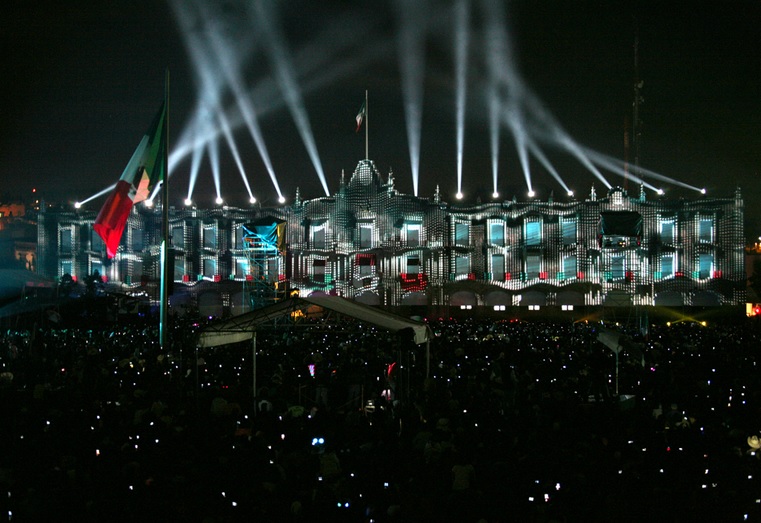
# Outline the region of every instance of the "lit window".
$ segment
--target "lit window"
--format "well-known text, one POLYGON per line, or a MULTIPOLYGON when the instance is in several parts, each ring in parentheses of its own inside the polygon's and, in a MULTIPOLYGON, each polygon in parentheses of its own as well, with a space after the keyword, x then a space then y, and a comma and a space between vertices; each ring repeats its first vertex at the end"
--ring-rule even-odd
POLYGON ((704 279, 709 278, 713 269, 713 265, 714 259, 713 254, 709 253, 704 253, 698 255, 698 266, 699 278, 704 279))
POLYGON ((420 245, 421 223, 405 223, 403 231, 404 233, 404 240, 407 247, 416 247, 420 245))
POLYGON ((469 246, 469 224, 465 223, 455 223, 455 245, 460 246, 469 246))
POLYGON ((494 222, 496 223, 491 223, 489 231, 490 233, 490 244, 498 246, 504 246, 504 224, 500 222, 494 222))
POLYGON ((572 245, 576 243, 577 229, 577 224, 575 219, 563 219, 561 222, 562 231, 562 235, 563 245, 572 245))
POLYGON ((311 226, 311 248, 313 249, 322 250, 326 249, 326 230, 324 224, 319 224, 321 225, 311 226))
POLYGON ((567 256, 563 258, 563 275, 564 279, 570 279, 574 278, 577 274, 577 259, 575 255, 571 256, 567 256))
POLYGON ((457 256, 455 259, 455 273, 458 275, 465 275, 469 273, 470 269, 470 263, 469 257, 465 256, 457 256))
POLYGON ((709 218, 704 218, 699 220, 698 229, 699 242, 703 243, 709 243, 713 242, 713 220, 709 218))
POLYGON ((500 254, 498 255, 496 254, 491 256, 491 265, 492 279, 495 281, 505 281, 505 256, 500 254))
POLYGON ((211 249, 216 249, 217 247, 216 243, 217 239, 216 228, 212 227, 205 227, 203 230, 203 244, 204 248, 211 249))
POLYGON ((360 244, 360 248, 362 249, 373 248, 373 228, 372 224, 364 224, 359 227, 360 244))
POLYGON ((316 282, 325 282, 325 277, 326 261, 323 259, 317 259, 313 261, 313 277, 316 282))
POLYGON ((537 221, 529 221, 525 223, 525 244, 528 246, 533 246, 540 245, 541 241, 541 222, 537 221))
POLYGON ((664 244, 670 244, 674 243, 675 223, 673 219, 665 220, 660 222, 660 241, 664 244))

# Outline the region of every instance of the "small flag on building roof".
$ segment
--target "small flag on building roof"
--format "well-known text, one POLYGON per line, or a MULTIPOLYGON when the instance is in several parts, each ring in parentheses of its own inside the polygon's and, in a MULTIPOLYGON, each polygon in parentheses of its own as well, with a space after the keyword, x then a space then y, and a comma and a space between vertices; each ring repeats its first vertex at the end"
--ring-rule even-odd
POLYGON ((366 115, 366 105, 364 101, 355 119, 357 124, 356 131, 354 132, 359 132, 366 115))

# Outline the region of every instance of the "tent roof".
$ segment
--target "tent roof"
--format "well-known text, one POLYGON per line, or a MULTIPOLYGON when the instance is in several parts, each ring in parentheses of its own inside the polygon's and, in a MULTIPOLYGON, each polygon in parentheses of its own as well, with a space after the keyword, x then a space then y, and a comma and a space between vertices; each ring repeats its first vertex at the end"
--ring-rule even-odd
POLYGON ((283 319, 290 321, 291 313, 298 311, 305 312, 314 306, 378 326, 389 331, 396 332, 406 329, 413 329, 415 344, 422 344, 431 338, 431 330, 427 324, 410 320, 400 316, 337 296, 318 296, 314 297, 304 297, 290 298, 230 319, 214 323, 203 330, 198 341, 199 347, 214 347, 249 340, 258 326, 266 324, 274 324, 283 319))

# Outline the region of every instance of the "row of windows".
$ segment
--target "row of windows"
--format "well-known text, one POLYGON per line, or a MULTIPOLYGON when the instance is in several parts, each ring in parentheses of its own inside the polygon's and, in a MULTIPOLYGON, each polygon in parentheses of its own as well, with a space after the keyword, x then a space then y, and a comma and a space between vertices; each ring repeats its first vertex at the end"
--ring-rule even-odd
MULTIPOLYGON (((714 222, 713 218, 699 218, 696 225, 697 229, 697 239, 699 243, 712 243, 714 240, 714 222)), ((675 219, 661 219, 659 227, 659 238, 662 243, 667 244, 673 244, 676 240, 677 225, 675 219)))
MULTIPOLYGON (((527 246, 539 246, 542 242, 542 221, 525 221, 523 228, 524 241, 527 246)), ((405 223, 402 232, 402 240, 407 246, 415 247, 420 245, 421 237, 421 223, 405 223)), ((712 218, 702 218, 697 221, 697 238, 699 243, 712 243, 714 239, 714 222, 712 218)), ((562 245, 574 245, 577 241, 577 220, 561 219, 560 224, 562 245)), ((467 246, 471 245, 470 236, 470 230, 471 224, 466 222, 454 222, 454 243, 458 246, 467 246)), ((488 229, 488 242, 493 245, 505 246, 505 224, 500 222, 490 222, 488 229)), ((668 244, 675 243, 676 223, 674 219, 665 219, 660 222, 659 234, 661 242, 668 244)), ((312 248, 317 249, 326 249, 326 243, 327 223, 312 226, 311 238, 312 248)), ((373 248, 373 225, 369 223, 359 225, 359 248, 373 248)))
MULTIPOLYGON (((540 246, 542 241, 542 223, 538 221, 525 221, 523 227, 524 241, 527 246, 540 246)), ((407 247, 416 247, 421 245, 421 236, 422 224, 417 222, 404 223, 401 238, 407 247)), ((327 239, 328 224, 324 221, 310 227, 310 240, 312 249, 327 249, 327 239)), ((714 239, 714 218, 701 218, 696 221, 698 243, 712 243, 714 239)), ((660 219, 658 232, 660 241, 665 244, 672 244, 676 241, 677 227, 675 219, 660 219)), ((574 245, 577 241, 577 220, 561 219, 560 226, 563 245, 574 245)), ((492 245, 505 246, 505 223, 493 221, 488 225, 488 242, 492 245)), ((457 246, 470 246, 470 223, 457 221, 454 225, 454 241, 457 246)), ((372 223, 358 225, 359 248, 365 249, 374 247, 372 223)), ((203 249, 218 249, 218 232, 216 227, 208 226, 203 228, 203 249)), ((144 231, 134 227, 131 231, 131 247, 133 251, 142 251, 144 247, 144 231)), ((172 227, 172 247, 185 249, 185 228, 181 226, 172 227)), ((73 240, 72 229, 65 229, 60 232, 60 252, 71 252, 73 240)), ((96 251, 105 249, 103 242, 98 234, 91 230, 90 235, 91 248, 96 251)), ((244 229, 240 226, 236 231, 236 245, 242 246, 244 229)))
MULTIPOLYGON (((542 223, 539 221, 525 221, 523 227, 524 242, 528 246, 537 246, 541 245, 542 239, 542 223)), ((505 246, 505 224, 497 221, 489 222, 488 231, 488 242, 492 245, 501 246, 505 246)), ((564 219, 561 222, 561 235, 563 245, 574 245, 577 241, 577 221, 564 219)), ((465 222, 456 222, 454 227, 455 235, 455 245, 460 246, 467 246, 471 244, 470 239, 470 224, 465 222)))
MULTIPOLYGON (((238 278, 251 277, 272 282, 280 278, 280 266, 277 258, 266 260, 263 266, 253 267, 250 272, 248 259, 237 258, 234 263, 235 271, 234 276, 238 278)), ((633 279, 633 272, 628 269, 625 256, 611 256, 609 265, 603 273, 603 278, 607 280, 633 279)), ((716 277, 713 254, 698 254, 696 269, 691 273, 691 277, 701 279, 716 277)), ((676 268, 675 256, 670 254, 660 256, 658 270, 653 274, 656 280, 670 278, 684 273, 676 268)), ((547 274, 543 269, 541 256, 529 254, 525 258, 522 268, 526 278, 535 278, 547 274)), ((490 279, 501 281, 505 280, 507 276, 505 255, 493 254, 490 258, 489 271, 490 279)), ((577 256, 565 256, 562 260, 562 270, 555 275, 557 279, 566 280, 579 277, 577 256)), ((375 272, 375 257, 359 255, 355 263, 355 276, 361 278, 372 276, 375 272)), ((454 275, 459 276, 466 276, 472 273, 470 256, 457 256, 454 260, 454 275)), ((203 259, 202 273, 198 276, 211 278, 218 274, 217 260, 212 258, 203 259)), ((420 256, 416 255, 405 258, 404 274, 419 274, 421 267, 420 256)), ((316 280, 323 281, 326 273, 326 259, 315 259, 312 263, 312 273, 316 280)), ((187 275, 184 259, 175 259, 174 272, 175 281, 187 275)), ((137 260, 132 262, 132 273, 137 276, 143 275, 142 262, 137 260)), ((72 274, 72 261, 61 261, 61 274, 72 274)), ((90 273, 97 271, 102 272, 101 262, 93 261, 90 273)))

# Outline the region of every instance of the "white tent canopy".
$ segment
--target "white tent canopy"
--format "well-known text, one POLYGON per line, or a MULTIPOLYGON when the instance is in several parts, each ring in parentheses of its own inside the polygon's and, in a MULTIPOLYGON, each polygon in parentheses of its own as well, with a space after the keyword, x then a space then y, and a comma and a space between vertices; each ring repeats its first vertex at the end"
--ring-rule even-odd
POLYGON ((314 296, 287 299, 233 318, 212 324, 203 330, 198 341, 198 346, 204 348, 235 343, 252 339, 256 328, 261 325, 276 325, 281 322, 290 322, 292 313, 299 311, 307 316, 314 316, 313 309, 318 306, 316 315, 322 315, 328 311, 373 324, 388 331, 395 332, 410 328, 414 335, 414 343, 421 344, 428 342, 432 336, 430 328, 427 324, 411 320, 385 311, 336 296, 314 296))

